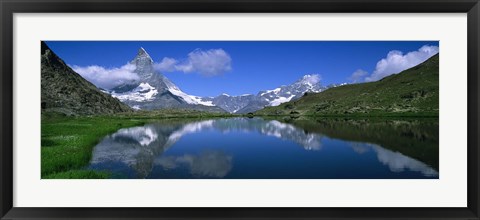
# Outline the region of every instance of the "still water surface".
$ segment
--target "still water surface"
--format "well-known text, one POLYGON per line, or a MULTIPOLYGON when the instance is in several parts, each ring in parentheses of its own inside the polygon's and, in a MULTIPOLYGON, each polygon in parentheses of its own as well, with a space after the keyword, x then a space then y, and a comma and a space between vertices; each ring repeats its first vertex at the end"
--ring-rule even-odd
POLYGON ((407 179, 438 178, 438 120, 369 120, 319 119, 297 120, 287 123, 280 120, 269 120, 258 118, 230 118, 197 121, 167 120, 136 127, 124 128, 106 137, 95 147, 88 169, 112 172, 114 178, 144 178, 159 179, 210 178, 250 179, 407 179))

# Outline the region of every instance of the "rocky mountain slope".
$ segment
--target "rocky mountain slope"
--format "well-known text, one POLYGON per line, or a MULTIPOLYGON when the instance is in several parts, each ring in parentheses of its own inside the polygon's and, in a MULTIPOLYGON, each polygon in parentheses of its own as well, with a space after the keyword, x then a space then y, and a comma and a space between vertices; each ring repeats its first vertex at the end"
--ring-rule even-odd
POLYGON ((102 92, 94 85, 83 78, 69 67, 43 42, 41 42, 41 104, 42 112, 57 112, 69 115, 109 114, 132 111, 129 107, 118 100, 102 92))

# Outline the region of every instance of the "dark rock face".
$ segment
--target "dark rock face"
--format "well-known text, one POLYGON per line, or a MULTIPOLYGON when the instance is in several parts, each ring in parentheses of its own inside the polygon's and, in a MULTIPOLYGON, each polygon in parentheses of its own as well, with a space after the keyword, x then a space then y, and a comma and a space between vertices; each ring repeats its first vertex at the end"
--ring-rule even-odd
POLYGON ((102 92, 95 86, 83 78, 69 67, 43 42, 41 44, 41 105, 42 111, 57 112, 69 115, 82 115, 105 114, 111 114, 132 111, 129 107, 109 95, 102 92))

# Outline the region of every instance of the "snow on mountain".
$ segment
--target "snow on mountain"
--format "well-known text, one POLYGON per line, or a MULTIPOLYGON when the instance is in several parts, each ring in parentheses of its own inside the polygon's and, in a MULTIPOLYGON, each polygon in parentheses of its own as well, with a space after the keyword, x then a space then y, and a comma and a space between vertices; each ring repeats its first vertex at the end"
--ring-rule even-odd
POLYGON ((198 104, 197 102, 188 95, 186 94, 177 87, 175 86, 169 87, 171 86, 167 87, 170 92, 175 95, 181 98, 186 102, 189 104, 198 104))
POLYGON ((190 95, 188 96, 193 99, 196 103, 207 106, 217 106, 211 101, 204 101, 202 97, 190 95))
POLYGON ((202 101, 201 97, 190 95, 187 94, 180 90, 177 86, 172 83, 173 84, 168 85, 168 90, 175 95, 181 98, 186 102, 189 104, 199 105, 212 106, 216 106, 210 101, 202 101))
POLYGON ((291 101, 293 99, 299 98, 304 95, 305 92, 312 92, 317 93, 322 91, 326 88, 320 84, 320 79, 319 75, 306 75, 292 84, 287 86, 282 86, 278 88, 272 90, 268 90, 260 92, 259 95, 261 97, 266 101, 267 101, 269 106, 277 106, 285 102, 291 101))
POLYGON ((288 85, 284 85, 274 89, 269 90, 261 91, 256 95, 254 100, 246 105, 242 108, 236 111, 236 113, 246 113, 256 111, 261 109, 267 106, 277 106, 283 103, 298 99, 303 96, 307 92, 311 92, 316 93, 324 91, 327 87, 321 85, 319 75, 313 74, 315 75, 306 75, 301 78, 292 84, 288 85))
MULTIPOLYGON (((113 90, 110 94, 114 97, 117 98, 121 101, 123 102, 127 101, 142 102, 149 101, 153 100, 158 93, 158 90, 154 87, 147 83, 140 83, 136 88, 130 91, 122 93, 117 93, 113 90)), ((137 108, 139 108, 138 106, 137 104, 137 108)), ((134 106, 131 107, 134 108, 134 106)))
POLYGON ((281 88, 277 88, 272 90, 267 90, 261 93, 260 96, 262 96, 266 94, 272 93, 277 94, 280 90, 281 92, 281 88))
POLYGON ((279 97, 271 101, 270 101, 269 105, 272 106, 277 106, 283 103, 288 102, 294 97, 295 97, 295 95, 291 95, 291 96, 287 98, 288 97, 279 97))

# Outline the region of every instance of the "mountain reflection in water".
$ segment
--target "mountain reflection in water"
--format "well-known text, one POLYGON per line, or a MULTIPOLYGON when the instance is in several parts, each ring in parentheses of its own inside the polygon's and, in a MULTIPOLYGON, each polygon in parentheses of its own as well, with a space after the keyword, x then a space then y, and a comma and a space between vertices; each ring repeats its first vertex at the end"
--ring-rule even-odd
POLYGON ((106 136, 94 149, 88 169, 110 171, 114 178, 200 178, 273 179, 378 178, 438 178, 438 121, 399 121, 331 120, 296 120, 290 124, 277 120, 266 120, 259 118, 228 118, 190 122, 167 120, 142 126, 122 129, 113 134, 106 136))

